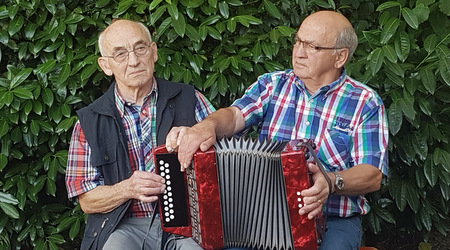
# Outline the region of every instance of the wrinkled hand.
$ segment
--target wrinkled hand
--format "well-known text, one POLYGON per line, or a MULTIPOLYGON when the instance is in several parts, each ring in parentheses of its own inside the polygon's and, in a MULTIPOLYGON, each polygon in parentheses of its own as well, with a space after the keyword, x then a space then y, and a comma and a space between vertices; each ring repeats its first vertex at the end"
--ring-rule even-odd
POLYGON ((215 131, 212 125, 204 121, 204 122, 197 124, 190 128, 186 127, 175 127, 171 129, 166 138, 166 147, 168 151, 177 151, 182 173, 184 172, 191 163, 194 153, 199 149, 205 151, 209 149, 214 143, 216 139, 215 131))
POLYGON ((126 180, 126 185, 127 185, 126 189, 129 193, 132 198, 140 200, 143 202, 153 202, 158 200, 158 195, 163 193, 166 187, 164 178, 154 173, 143 171, 135 171, 130 178, 126 180))
POLYGON ((308 165, 309 170, 312 174, 313 186, 305 190, 301 191, 301 195, 303 196, 303 200, 305 205, 299 211, 300 215, 308 214, 308 219, 312 219, 319 214, 322 210, 323 205, 326 201, 329 195, 329 187, 327 182, 325 178, 319 169, 317 165, 310 163, 308 165))

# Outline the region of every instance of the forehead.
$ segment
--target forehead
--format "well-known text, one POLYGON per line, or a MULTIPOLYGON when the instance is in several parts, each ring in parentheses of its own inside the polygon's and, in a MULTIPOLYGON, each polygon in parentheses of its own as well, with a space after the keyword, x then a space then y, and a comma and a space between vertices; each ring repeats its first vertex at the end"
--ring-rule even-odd
POLYGON ((301 25, 298 30, 296 36, 304 41, 311 42, 315 42, 322 45, 333 45, 336 38, 337 31, 330 26, 323 23, 319 22, 314 19, 312 20, 306 19, 301 25))
POLYGON ((122 21, 118 23, 116 22, 109 26, 105 32, 104 37, 104 44, 105 49, 109 50, 113 50, 116 48, 132 48, 135 44, 143 42, 149 44, 151 41, 144 29, 140 25, 133 22, 126 21, 122 21))

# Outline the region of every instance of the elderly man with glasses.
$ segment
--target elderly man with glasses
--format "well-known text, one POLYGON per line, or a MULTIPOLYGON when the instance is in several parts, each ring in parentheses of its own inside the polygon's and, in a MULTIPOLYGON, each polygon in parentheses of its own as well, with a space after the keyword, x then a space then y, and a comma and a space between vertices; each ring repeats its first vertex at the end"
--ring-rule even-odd
POLYGON ((126 20, 115 20, 99 35, 98 44, 101 55, 98 59, 98 63, 106 75, 113 76, 114 80, 107 92, 88 106, 77 111, 79 122, 74 126, 68 157, 66 176, 66 184, 69 198, 78 200, 82 210, 88 214, 88 218, 81 249, 105 249, 109 250, 138 249, 202 249, 190 238, 176 238, 162 232, 159 217, 155 207, 158 196, 164 192, 166 184, 163 178, 155 173, 152 149, 164 143, 168 132, 173 126, 190 126, 198 122, 215 110, 206 98, 191 86, 159 79, 154 76, 154 65, 158 58, 156 44, 152 40, 148 29, 144 24, 126 20))
POLYGON ((183 169, 189 165, 196 150, 207 150, 215 141, 217 137, 230 136, 256 125, 260 126, 260 140, 287 141, 299 139, 312 139, 315 143, 317 156, 327 171, 331 186, 315 164, 308 165, 314 180, 313 186, 301 192, 305 206, 299 208, 299 213, 313 219, 322 211, 327 215, 326 230, 320 249, 358 249, 361 243, 362 231, 361 216, 369 212, 369 204, 363 195, 380 189, 382 178, 388 174, 388 131, 385 107, 377 93, 366 85, 355 80, 347 75, 344 66, 351 57, 357 46, 357 37, 350 22, 342 14, 332 11, 319 11, 308 16, 301 24, 296 34, 292 55, 292 70, 273 72, 262 75, 246 91, 244 95, 233 103, 231 107, 220 109, 199 123, 190 128, 182 127, 173 128, 167 137, 166 148, 178 151, 178 157, 183 169))

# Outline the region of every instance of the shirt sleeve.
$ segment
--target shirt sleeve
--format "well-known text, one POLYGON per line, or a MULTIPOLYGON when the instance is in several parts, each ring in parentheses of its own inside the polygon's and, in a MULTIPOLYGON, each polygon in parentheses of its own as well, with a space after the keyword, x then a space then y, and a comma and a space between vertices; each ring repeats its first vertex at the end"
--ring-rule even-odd
POLYGON ((199 122, 215 111, 215 109, 214 107, 206 97, 198 91, 196 89, 195 94, 197 101, 195 109, 195 113, 197 122, 199 122))
POLYGON ((248 87, 242 97, 234 101, 232 105, 240 109, 244 118, 245 122, 245 129, 250 127, 258 124, 263 121, 264 117, 264 113, 268 106, 273 94, 273 84, 271 76, 268 74, 264 74, 258 78, 258 80, 248 87))
POLYGON ((362 122, 357 127, 354 139, 355 150, 352 153, 352 158, 354 158, 356 164, 364 164, 362 163, 370 164, 378 168, 386 177, 388 173, 388 154, 387 147, 389 135, 386 112, 385 113, 385 108, 382 102, 379 98, 375 97, 374 101, 367 103, 366 107, 367 111, 362 118, 362 122))
POLYGON ((93 167, 90 161, 91 150, 86 140, 80 124, 78 121, 74 127, 69 148, 65 179, 68 196, 69 198, 73 198, 90 190, 91 190, 100 185, 100 174, 95 167, 93 167))

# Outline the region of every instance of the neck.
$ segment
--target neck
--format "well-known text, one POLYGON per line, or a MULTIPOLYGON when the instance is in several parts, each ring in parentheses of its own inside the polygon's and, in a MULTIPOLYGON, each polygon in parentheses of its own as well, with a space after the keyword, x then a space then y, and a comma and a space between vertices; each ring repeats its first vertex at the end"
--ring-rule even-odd
POLYGON ((339 79, 341 71, 335 73, 331 74, 323 74, 321 77, 317 78, 302 79, 308 92, 311 94, 313 94, 318 91, 321 87, 326 86, 339 79))
POLYGON ((119 94, 124 100, 124 101, 132 103, 137 105, 142 106, 144 98, 146 97, 151 90, 152 85, 149 85, 149 87, 140 87, 132 88, 128 87, 122 88, 124 87, 118 87, 117 89, 119 94))

